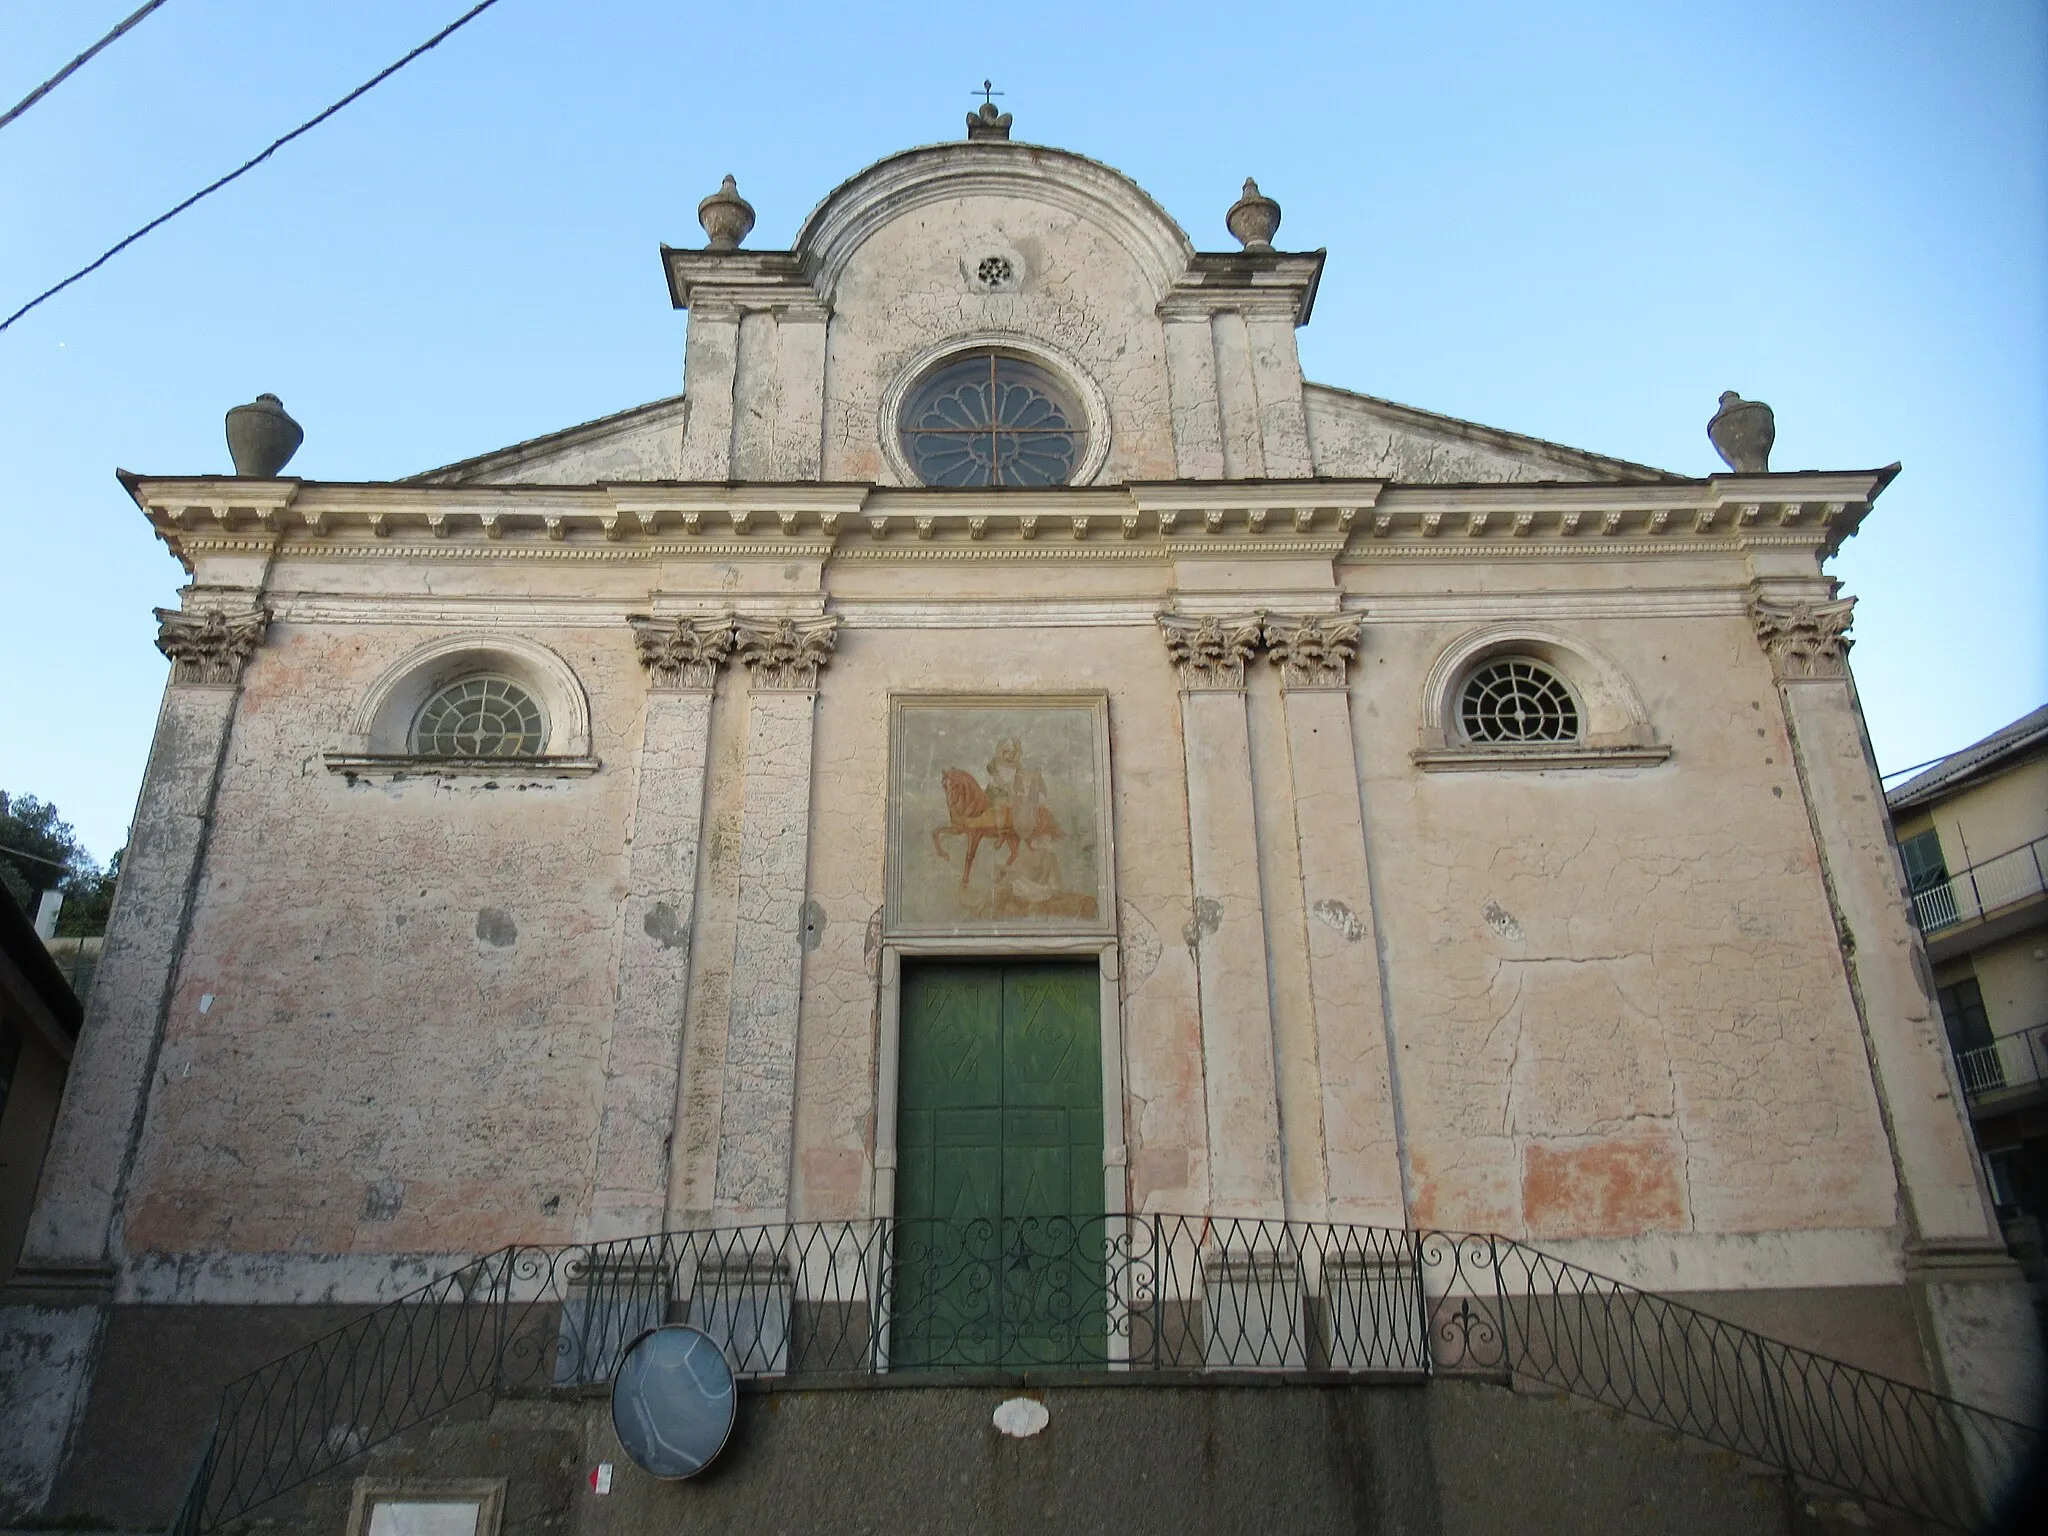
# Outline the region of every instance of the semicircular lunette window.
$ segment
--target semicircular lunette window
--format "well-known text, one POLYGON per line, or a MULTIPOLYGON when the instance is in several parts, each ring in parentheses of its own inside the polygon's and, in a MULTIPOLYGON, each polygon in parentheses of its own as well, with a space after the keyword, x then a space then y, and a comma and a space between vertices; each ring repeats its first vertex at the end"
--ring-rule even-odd
POLYGON ((1072 403, 1068 392, 1047 369, 1017 357, 991 350, 954 358, 936 369, 911 394, 902 413, 900 432, 904 453, 920 482, 937 487, 1050 486, 1070 483, 1086 445, 1085 419, 1072 403))
POLYGON ((538 757, 543 743, 543 720, 538 704, 522 686, 500 676, 473 675, 450 683, 431 696, 415 718, 411 734, 411 750, 419 756, 451 758, 538 757))
POLYGON ((1460 720, 1465 737, 1474 744, 1495 745, 1576 741, 1580 730, 1578 704, 1557 674, 1541 663, 1525 657, 1507 657, 1485 663, 1467 680, 1460 697, 1460 720))

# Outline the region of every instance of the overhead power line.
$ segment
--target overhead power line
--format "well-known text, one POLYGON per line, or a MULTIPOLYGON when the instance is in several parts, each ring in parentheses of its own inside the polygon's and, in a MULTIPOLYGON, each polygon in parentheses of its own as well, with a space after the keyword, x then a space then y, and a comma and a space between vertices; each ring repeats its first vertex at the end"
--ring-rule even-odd
POLYGON ((149 0, 85 51, 32 91, 20 102, 0 117, 0 130, 4 128, 30 108, 101 51, 134 27, 163 4, 166 0, 149 0))
POLYGON ((324 122, 496 4, 499 0, 482 0, 469 11, 323 111, 276 140, 258 154, 119 241, 93 261, 27 302, 0 322, 1 332, 43 303, 99 268, 113 257, 181 213, 264 162, 279 149, 324 122))

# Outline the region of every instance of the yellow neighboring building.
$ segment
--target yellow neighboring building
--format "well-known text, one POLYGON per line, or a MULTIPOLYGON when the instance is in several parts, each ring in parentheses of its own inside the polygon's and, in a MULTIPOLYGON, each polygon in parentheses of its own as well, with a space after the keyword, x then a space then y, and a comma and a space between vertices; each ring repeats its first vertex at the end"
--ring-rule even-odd
POLYGON ((2042 1223, 2048 1219, 2048 705, 1891 788, 1887 796, 1951 1046, 1999 1213, 2017 1250, 2038 1264, 2042 1223))

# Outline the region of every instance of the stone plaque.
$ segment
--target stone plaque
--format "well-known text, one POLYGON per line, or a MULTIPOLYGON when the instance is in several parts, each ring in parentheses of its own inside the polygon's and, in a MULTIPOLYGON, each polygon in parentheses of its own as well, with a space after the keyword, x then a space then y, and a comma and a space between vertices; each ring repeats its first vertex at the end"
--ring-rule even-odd
POLYGON ((887 863, 889 929, 896 933, 933 935, 1025 931, 1103 932, 1111 927, 1113 908, 1106 697, 1001 696, 894 697, 887 863))

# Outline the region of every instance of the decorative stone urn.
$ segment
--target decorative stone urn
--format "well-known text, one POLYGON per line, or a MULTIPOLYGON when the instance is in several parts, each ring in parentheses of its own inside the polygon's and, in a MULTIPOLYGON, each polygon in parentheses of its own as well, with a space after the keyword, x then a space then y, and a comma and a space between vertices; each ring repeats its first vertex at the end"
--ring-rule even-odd
POLYGON ((1708 424, 1708 436, 1718 455, 1737 473, 1767 473, 1769 468, 1768 460, 1775 438, 1774 412, 1762 401, 1745 400, 1735 391, 1721 393, 1719 408, 1708 424))
POLYGON ((1269 252, 1273 249, 1271 241, 1281 222, 1281 208, 1277 202, 1262 195, 1254 179, 1246 178, 1241 198, 1231 206, 1226 215, 1226 226, 1247 252, 1269 252))
POLYGON ((713 250, 735 250, 756 223, 754 208, 737 193, 735 177, 726 174, 718 191, 699 202, 698 217, 709 238, 709 248, 713 250))
POLYGON ((264 392, 253 402, 232 408, 225 414, 226 435, 237 476, 256 478, 276 478, 303 443, 303 429, 284 409, 278 396, 264 392))

